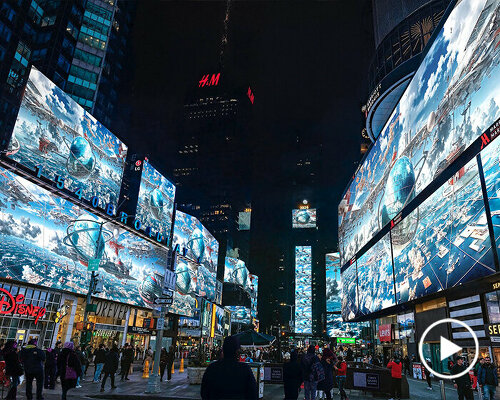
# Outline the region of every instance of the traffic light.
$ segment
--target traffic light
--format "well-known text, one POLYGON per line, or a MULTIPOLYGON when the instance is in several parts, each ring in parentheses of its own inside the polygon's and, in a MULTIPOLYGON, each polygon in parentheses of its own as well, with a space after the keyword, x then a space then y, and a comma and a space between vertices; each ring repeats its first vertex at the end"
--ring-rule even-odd
POLYGON ((99 279, 99 274, 96 274, 94 277, 92 290, 92 294, 96 294, 104 292, 103 291, 103 280, 101 279, 99 279))

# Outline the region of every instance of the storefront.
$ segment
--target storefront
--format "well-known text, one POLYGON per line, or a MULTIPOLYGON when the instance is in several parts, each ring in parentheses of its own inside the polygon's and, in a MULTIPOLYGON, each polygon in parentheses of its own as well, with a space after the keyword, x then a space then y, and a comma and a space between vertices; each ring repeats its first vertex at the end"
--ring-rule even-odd
POLYGON ((15 340, 20 344, 24 344, 31 339, 37 339, 40 347, 45 348, 51 347, 55 342, 55 333, 57 332, 56 313, 61 304, 62 296, 60 292, 44 289, 40 289, 28 286, 15 284, 4 281, 0 283, 0 341, 15 340))

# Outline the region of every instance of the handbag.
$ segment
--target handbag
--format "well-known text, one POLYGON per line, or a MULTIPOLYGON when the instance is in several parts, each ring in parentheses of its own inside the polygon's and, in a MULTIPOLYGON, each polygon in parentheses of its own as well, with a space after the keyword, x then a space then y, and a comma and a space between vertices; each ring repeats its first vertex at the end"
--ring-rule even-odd
POLYGON ((68 365, 70 355, 68 355, 66 363, 65 379, 68 380, 75 380, 77 379, 77 375, 76 370, 68 365))

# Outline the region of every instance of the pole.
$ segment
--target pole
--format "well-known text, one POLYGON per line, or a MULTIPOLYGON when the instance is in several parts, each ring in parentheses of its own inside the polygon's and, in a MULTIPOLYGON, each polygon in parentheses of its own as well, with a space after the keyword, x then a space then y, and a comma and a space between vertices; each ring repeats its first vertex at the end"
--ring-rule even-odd
POLYGON ((446 400, 445 385, 443 380, 440 380, 440 386, 441 400, 446 400))
POLYGON ((167 311, 165 306, 161 305, 161 315, 158 319, 156 337, 156 346, 155 352, 153 372, 149 377, 147 387, 145 393, 152 394, 161 392, 159 372, 159 366, 162 347, 162 342, 165 318, 165 315, 167 311))

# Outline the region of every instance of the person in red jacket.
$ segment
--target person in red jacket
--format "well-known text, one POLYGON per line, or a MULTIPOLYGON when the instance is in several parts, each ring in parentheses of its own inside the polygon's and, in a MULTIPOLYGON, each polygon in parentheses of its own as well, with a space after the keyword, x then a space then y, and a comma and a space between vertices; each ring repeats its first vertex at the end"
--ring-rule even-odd
POLYGON ((392 382, 391 387, 392 398, 389 400, 399 400, 401 396, 401 391, 402 369, 402 363, 398 356, 394 357, 396 358, 391 359, 387 366, 391 371, 392 382))
POLYGON ((347 368, 347 364, 346 363, 340 355, 337 363, 334 367, 336 372, 336 376, 341 399, 342 400, 346 399, 347 400, 347 396, 344 389, 346 377, 347 368))

